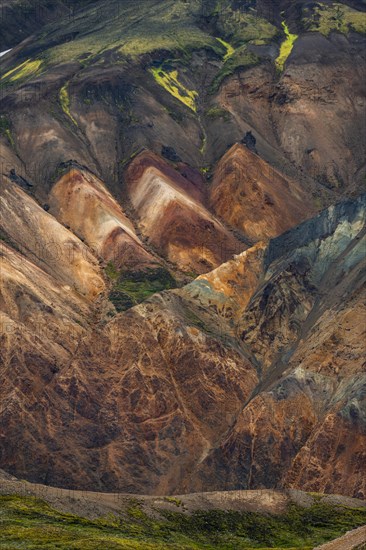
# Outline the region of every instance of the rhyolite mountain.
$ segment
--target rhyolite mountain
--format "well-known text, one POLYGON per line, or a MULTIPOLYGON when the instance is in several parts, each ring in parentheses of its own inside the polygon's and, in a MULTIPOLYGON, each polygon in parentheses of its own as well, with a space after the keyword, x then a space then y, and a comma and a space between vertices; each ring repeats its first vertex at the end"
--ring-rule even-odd
POLYGON ((366 18, 364 2, 212 1, 119 1, 31 2, 2 1, 2 49, 13 49, 1 58, 0 97, 0 270, 1 280, 0 301, 0 468, 20 478, 62 487, 153 494, 287 487, 365 497, 366 426, 365 321, 365 116, 366 18))

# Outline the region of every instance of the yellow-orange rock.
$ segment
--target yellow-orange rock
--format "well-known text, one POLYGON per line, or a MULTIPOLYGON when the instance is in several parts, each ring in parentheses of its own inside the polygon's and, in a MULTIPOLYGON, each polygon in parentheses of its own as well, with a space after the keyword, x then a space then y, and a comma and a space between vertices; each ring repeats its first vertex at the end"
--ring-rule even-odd
POLYGON ((210 198, 212 206, 216 214, 229 225, 238 229, 253 242, 277 236, 311 215, 314 211, 310 204, 309 200, 298 184, 288 179, 243 145, 237 143, 229 150, 219 162, 215 172, 210 198))

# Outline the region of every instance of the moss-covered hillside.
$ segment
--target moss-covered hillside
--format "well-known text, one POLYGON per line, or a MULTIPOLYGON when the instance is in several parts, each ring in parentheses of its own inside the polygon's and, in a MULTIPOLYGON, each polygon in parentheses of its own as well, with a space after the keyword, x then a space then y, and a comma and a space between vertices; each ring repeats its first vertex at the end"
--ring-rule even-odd
POLYGON ((336 538, 349 530, 366 523, 366 510, 348 508, 315 502, 310 508, 302 508, 291 503, 284 515, 273 516, 256 513, 218 510, 198 511, 189 514, 185 513, 184 504, 178 499, 166 499, 174 502, 177 511, 157 510, 154 517, 145 513, 141 502, 131 499, 128 507, 121 518, 112 516, 91 520, 54 510, 43 501, 32 497, 12 496, 0 496, 0 548, 7 550, 25 548, 29 550, 41 549, 54 550, 95 550, 99 549, 108 550, 123 548, 130 549, 220 549, 225 550, 278 548, 285 549, 310 549, 323 542, 336 538))

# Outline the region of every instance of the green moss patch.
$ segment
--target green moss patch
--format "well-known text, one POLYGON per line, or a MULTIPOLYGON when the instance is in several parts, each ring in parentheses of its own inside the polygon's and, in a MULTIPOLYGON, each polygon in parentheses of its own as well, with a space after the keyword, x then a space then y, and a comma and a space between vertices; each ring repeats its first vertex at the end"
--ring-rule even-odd
POLYGON ((119 273, 112 264, 108 264, 106 271, 107 275, 114 283, 113 287, 109 295, 109 299, 114 305, 118 312, 124 311, 142 302, 158 292, 176 287, 176 283, 174 279, 166 269, 162 268, 151 269, 135 272, 123 272, 119 273))
POLYGON ((304 26, 307 31, 319 32, 326 36, 335 31, 345 34, 351 31, 366 34, 366 13, 355 10, 341 3, 326 4, 322 3, 318 3, 317 5, 310 9, 305 10, 305 15, 303 21, 304 26))
POLYGON ((149 70, 157 83, 164 88, 167 92, 196 113, 197 110, 196 101, 198 94, 195 90, 190 90, 179 81, 178 70, 172 68, 164 70, 163 66, 158 67, 153 67, 149 70))
MULTIPOLYGON (((161 50, 189 54, 194 50, 205 48, 210 48, 216 51, 221 50, 216 40, 197 25, 195 9, 196 3, 188 2, 184 0, 153 2, 149 0, 140 0, 137 7, 135 0, 124 0, 122 5, 120 0, 111 0, 107 4, 103 4, 103 18, 100 17, 100 9, 96 3, 85 9, 82 17, 76 17, 71 23, 69 19, 62 21, 62 26, 58 32, 64 34, 75 34, 73 40, 51 47, 47 51, 47 58, 51 65, 80 59, 84 55, 89 54, 89 61, 99 57, 109 50, 113 50, 121 54, 122 59, 127 57, 134 59, 144 54, 161 50)), ((47 36, 44 43, 47 44, 47 36)))
POLYGON ((77 123, 70 111, 70 100, 68 90, 68 83, 66 83, 61 89, 59 93, 59 98, 61 107, 63 111, 70 120, 77 126, 77 123))
POLYGON ((19 65, 5 73, 0 79, 4 81, 15 82, 27 79, 32 76, 35 76, 39 71, 42 65, 42 60, 34 60, 28 59, 19 65))
POLYGON ((10 122, 5 115, 0 115, 0 135, 2 135, 7 138, 7 139, 9 143, 13 148, 15 145, 14 140, 11 133, 11 127, 10 122))
POLYGON ((216 1, 216 7, 212 14, 216 19, 216 27, 220 34, 236 48, 248 42, 254 43, 260 39, 264 44, 275 37, 278 29, 265 19, 258 16, 254 9, 246 11, 233 7, 233 2, 226 0, 216 1))
POLYGON ((217 105, 214 105, 210 107, 205 111, 205 116, 211 119, 218 119, 220 118, 226 121, 230 121, 231 117, 230 113, 227 110, 223 109, 217 105))
POLYGON ((215 93, 219 88, 224 79, 236 73, 239 69, 243 69, 251 67, 259 63, 260 59, 257 55, 248 50, 247 46, 244 45, 235 50, 235 51, 226 61, 221 69, 215 77, 211 85, 210 90, 211 93, 215 93))
POLYGON ((288 58, 292 51, 294 44, 298 37, 298 35, 291 33, 285 21, 283 21, 282 24, 286 38, 281 44, 280 49, 279 55, 275 61, 276 67, 279 71, 283 71, 286 62, 288 58))
POLYGON ((234 54, 235 50, 230 44, 226 42, 222 39, 221 38, 217 38, 218 41, 223 45, 226 50, 226 53, 223 58, 224 60, 225 61, 231 57, 234 54))

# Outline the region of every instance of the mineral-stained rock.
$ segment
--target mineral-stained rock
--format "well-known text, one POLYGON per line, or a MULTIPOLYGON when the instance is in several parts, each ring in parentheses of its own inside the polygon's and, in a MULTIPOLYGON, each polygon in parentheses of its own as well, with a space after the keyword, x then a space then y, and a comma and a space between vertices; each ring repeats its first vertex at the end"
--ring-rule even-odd
POLYGON ((234 488, 239 482, 244 488, 264 487, 268 485, 301 487, 320 492, 338 491, 363 497, 366 489, 363 467, 366 449, 365 424, 365 392, 366 382, 364 358, 365 326, 365 197, 355 202, 350 201, 336 206, 271 242, 266 250, 261 284, 244 310, 237 328, 245 349, 253 353, 252 364, 259 365, 260 381, 250 402, 246 405, 224 441, 210 453, 199 467, 187 488, 210 482, 219 487, 234 488))
POLYGON ((94 305, 72 291, 65 300, 57 297, 60 289, 57 277, 34 267, 37 278, 30 284, 25 275, 31 268, 28 260, 4 244, 7 281, 2 294, 4 317, 1 354, 1 434, 1 466, 19 476, 56 485, 160 494, 190 490, 292 486, 304 486, 315 491, 338 490, 349 495, 364 495, 362 463, 365 450, 364 379, 362 358, 363 314, 363 225, 365 198, 335 206, 266 245, 259 244, 183 288, 162 293, 108 321, 103 297, 99 298, 98 315, 94 305), (41 337, 31 332, 34 322, 43 322, 41 337), (12 353, 16 342, 22 342, 17 354, 12 353), (324 284, 331 285, 331 292, 324 294, 324 284))
POLYGON ((233 253, 242 251, 244 247, 211 213, 200 201, 201 194, 194 184, 174 170, 158 157, 147 152, 143 152, 135 158, 129 166, 126 176, 128 184, 128 191, 129 197, 138 217, 140 227, 142 232, 161 253, 185 271, 206 272, 233 256, 233 253))
POLYGON ((248 238, 253 241, 277 236, 311 214, 312 208, 303 190, 294 182, 290 181, 265 162, 249 149, 241 144, 236 144, 226 153, 217 166, 211 190, 211 204, 216 214, 227 223, 238 229, 248 238))
POLYGON ((158 261, 143 248, 143 244, 137 236, 133 225, 120 206, 97 177, 90 173, 73 169, 67 173, 53 186, 50 196, 51 211, 58 220, 72 229, 75 234, 80 236, 96 254, 107 262, 111 262, 118 268, 130 268, 156 265, 158 261))
POLYGON ((5 177, 0 184, 1 195, 0 212, 0 227, 8 237, 23 253, 31 261, 61 283, 70 287, 74 287, 86 297, 94 297, 101 293, 104 288, 104 282, 96 259, 87 246, 49 214, 21 189, 5 177))

